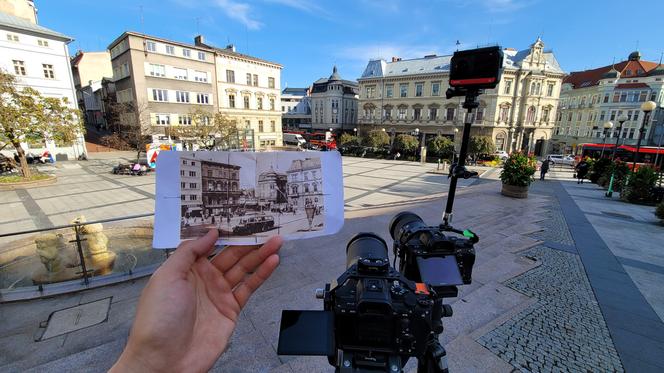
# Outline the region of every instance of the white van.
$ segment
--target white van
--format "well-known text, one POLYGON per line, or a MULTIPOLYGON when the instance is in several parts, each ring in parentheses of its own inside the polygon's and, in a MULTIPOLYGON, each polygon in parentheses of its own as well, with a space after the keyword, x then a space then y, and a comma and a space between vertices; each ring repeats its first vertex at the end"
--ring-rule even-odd
POLYGON ((283 143, 286 145, 291 145, 300 146, 305 145, 306 141, 300 134, 284 133, 283 134, 283 143))

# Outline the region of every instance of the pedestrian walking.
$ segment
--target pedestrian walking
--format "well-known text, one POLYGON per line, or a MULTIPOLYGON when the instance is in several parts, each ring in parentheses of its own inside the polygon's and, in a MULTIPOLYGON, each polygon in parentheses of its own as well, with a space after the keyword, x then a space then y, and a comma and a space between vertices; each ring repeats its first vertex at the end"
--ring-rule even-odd
POLYGON ((540 180, 545 180, 545 175, 549 170, 550 166, 550 162, 547 158, 542 164, 540 170, 540 180))
POLYGON ((576 166, 575 168, 577 176, 577 184, 583 184, 583 181, 587 174, 589 169, 589 165, 586 160, 587 159, 582 159, 576 166))

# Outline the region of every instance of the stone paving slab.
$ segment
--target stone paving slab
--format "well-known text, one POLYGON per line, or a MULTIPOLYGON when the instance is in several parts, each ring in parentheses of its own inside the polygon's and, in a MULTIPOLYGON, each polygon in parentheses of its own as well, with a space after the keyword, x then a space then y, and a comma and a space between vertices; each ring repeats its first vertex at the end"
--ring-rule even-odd
POLYGON ((110 304, 112 298, 109 297, 56 311, 49 316, 48 324, 40 340, 44 340, 96 325, 107 320, 110 304))

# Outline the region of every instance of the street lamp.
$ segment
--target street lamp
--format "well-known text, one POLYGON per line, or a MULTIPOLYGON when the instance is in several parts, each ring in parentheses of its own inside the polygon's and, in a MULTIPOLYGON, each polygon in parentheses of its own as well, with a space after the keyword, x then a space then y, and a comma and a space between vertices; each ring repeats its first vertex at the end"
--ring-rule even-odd
POLYGON ((456 138, 459 131, 459 129, 458 128, 454 128, 454 135, 453 139, 454 145, 453 143, 454 147, 453 158, 452 162, 453 164, 455 163, 456 155, 456 138))
POLYGON ((603 126, 604 130, 603 137, 603 144, 601 152, 600 158, 603 158, 603 155, 606 142, 607 134, 608 130, 610 130, 614 126, 613 122, 607 121, 603 126))
POLYGON ((651 113, 657 106, 655 102, 651 101, 647 101, 641 105, 641 109, 644 113, 644 117, 639 129, 639 133, 637 143, 636 153, 634 157, 632 171, 633 173, 635 170, 636 162, 638 157, 642 138, 645 130, 644 128, 648 121, 651 113))
POLYGON ((616 167, 613 165, 616 153, 619 143, 621 133, 624 122, 628 120, 627 116, 623 112, 617 119, 619 125, 617 131, 616 139, 616 143, 613 149, 611 159, 612 168, 612 172, 609 187, 604 196, 611 198, 613 190, 612 190, 616 167))
POLYGON ((354 136, 357 136, 358 129, 357 128, 353 128, 354 136))

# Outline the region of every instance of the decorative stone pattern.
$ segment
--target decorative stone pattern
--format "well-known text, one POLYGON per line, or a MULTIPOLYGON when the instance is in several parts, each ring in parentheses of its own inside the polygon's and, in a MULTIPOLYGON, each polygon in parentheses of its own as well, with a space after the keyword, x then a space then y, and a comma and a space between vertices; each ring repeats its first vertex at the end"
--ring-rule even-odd
POLYGON ((532 238, 544 241, 551 241, 570 246, 574 246, 574 241, 568 228, 562 212, 557 202, 552 204, 544 213, 547 219, 538 223, 544 230, 537 232, 528 235, 532 238))
POLYGON ((497 328, 479 338, 479 343, 518 369, 525 372, 623 372, 623 368, 596 300, 584 271, 580 258, 576 255, 552 249, 540 245, 524 253, 524 255, 542 262, 539 267, 507 281, 504 285, 535 298, 537 302, 497 328))

